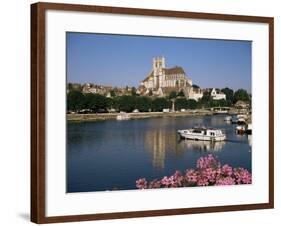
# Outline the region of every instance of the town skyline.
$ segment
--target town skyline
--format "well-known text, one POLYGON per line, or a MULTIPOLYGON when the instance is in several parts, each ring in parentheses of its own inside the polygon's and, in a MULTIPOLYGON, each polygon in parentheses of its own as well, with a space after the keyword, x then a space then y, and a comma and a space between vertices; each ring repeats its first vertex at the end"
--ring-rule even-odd
POLYGON ((141 82, 145 79, 152 69, 151 65, 153 57, 160 56, 164 56, 168 60, 167 67, 179 66, 183 68, 188 78, 191 78, 195 84, 202 88, 223 88, 228 87, 234 90, 242 88, 251 93, 251 42, 245 41, 213 40, 200 39, 149 37, 143 36, 114 35, 75 33, 67 33, 67 83, 81 83, 79 84, 91 83, 99 85, 117 87, 139 87, 141 82), (141 51, 142 48, 146 49, 141 51))

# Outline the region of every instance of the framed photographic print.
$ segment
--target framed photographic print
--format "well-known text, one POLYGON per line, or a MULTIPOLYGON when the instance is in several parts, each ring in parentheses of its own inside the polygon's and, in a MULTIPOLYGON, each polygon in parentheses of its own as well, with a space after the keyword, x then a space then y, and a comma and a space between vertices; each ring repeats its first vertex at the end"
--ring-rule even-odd
POLYGON ((274 208, 274 181, 273 138, 274 134, 273 91, 273 18, 265 17, 216 14, 159 10, 48 3, 31 4, 31 204, 31 220, 36 223, 46 223, 199 213, 274 208))

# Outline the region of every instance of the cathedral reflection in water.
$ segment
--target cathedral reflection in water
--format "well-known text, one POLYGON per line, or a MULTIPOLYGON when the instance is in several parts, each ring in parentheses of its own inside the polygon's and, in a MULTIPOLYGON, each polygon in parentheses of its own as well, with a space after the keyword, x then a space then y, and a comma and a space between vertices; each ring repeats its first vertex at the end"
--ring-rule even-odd
POLYGON ((179 157, 185 153, 183 152, 192 151, 215 151, 213 152, 219 151, 224 147, 226 142, 222 141, 223 142, 198 141, 190 140, 181 140, 178 135, 178 134, 173 131, 159 130, 151 130, 146 133, 144 137, 144 141, 146 148, 150 153, 152 157, 152 163, 154 167, 159 168, 164 168, 165 164, 165 159, 168 153, 171 153, 179 157))

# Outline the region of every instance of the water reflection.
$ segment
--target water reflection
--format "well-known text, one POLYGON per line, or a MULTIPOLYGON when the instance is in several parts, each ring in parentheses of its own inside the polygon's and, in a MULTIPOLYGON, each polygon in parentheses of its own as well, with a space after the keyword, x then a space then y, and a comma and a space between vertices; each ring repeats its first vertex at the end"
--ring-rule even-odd
POLYGON ((224 147, 225 143, 224 141, 218 142, 203 141, 187 140, 181 140, 180 143, 180 145, 184 147, 185 149, 190 150, 210 151, 219 151, 224 147))
POLYGON ((145 144, 146 148, 150 153, 152 157, 152 165, 155 167, 160 168, 164 168, 165 164, 166 152, 170 151, 175 152, 177 151, 177 134, 174 132, 163 130, 156 130, 152 131, 147 131, 144 138, 145 140, 145 144))
POLYGON ((235 135, 235 129, 236 125, 224 123, 224 116, 218 115, 214 116, 183 117, 169 118, 152 118, 140 120, 134 120, 124 121, 121 123, 113 120, 111 121, 76 123, 68 123, 67 130, 67 192, 102 191, 114 188, 122 189, 135 189, 135 183, 136 179, 145 177, 150 180, 172 174, 177 170, 184 172, 184 170, 195 167, 197 159, 206 154, 215 152, 215 154, 223 164, 229 164, 235 167, 243 167, 251 171, 251 142, 252 136, 248 135, 235 135), (222 129, 227 137, 227 141, 213 143, 205 141, 180 140, 176 130, 189 128, 199 124, 211 127, 222 129))
POLYGON ((201 141, 189 140, 181 140, 175 131, 159 130, 155 130, 153 131, 147 131, 144 137, 145 141, 145 148, 149 151, 151 155, 152 165, 156 168, 165 168, 165 160, 168 153, 175 155, 173 156, 178 156, 182 155, 185 151, 215 151, 215 152, 219 151, 224 147, 225 143, 224 141, 220 142, 201 141))
POLYGON ((248 142, 251 147, 252 145, 252 135, 248 135, 248 142))

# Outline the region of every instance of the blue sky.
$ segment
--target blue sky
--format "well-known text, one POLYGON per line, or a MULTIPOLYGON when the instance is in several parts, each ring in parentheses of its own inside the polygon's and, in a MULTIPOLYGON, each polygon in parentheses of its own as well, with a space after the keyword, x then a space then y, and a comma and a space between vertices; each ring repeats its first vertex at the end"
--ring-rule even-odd
POLYGON ((198 85, 202 88, 208 88, 212 87, 221 88, 228 87, 234 89, 242 88, 251 93, 251 42, 247 41, 216 40, 204 39, 174 38, 153 37, 147 36, 112 35, 104 34, 76 33, 68 32, 66 36, 67 42, 67 82, 84 83, 89 82, 104 85, 119 86, 117 87, 133 86, 137 87, 152 69, 152 58, 158 56, 164 56, 166 60, 166 67, 181 66, 185 71, 188 77, 192 79, 194 84, 198 85))

